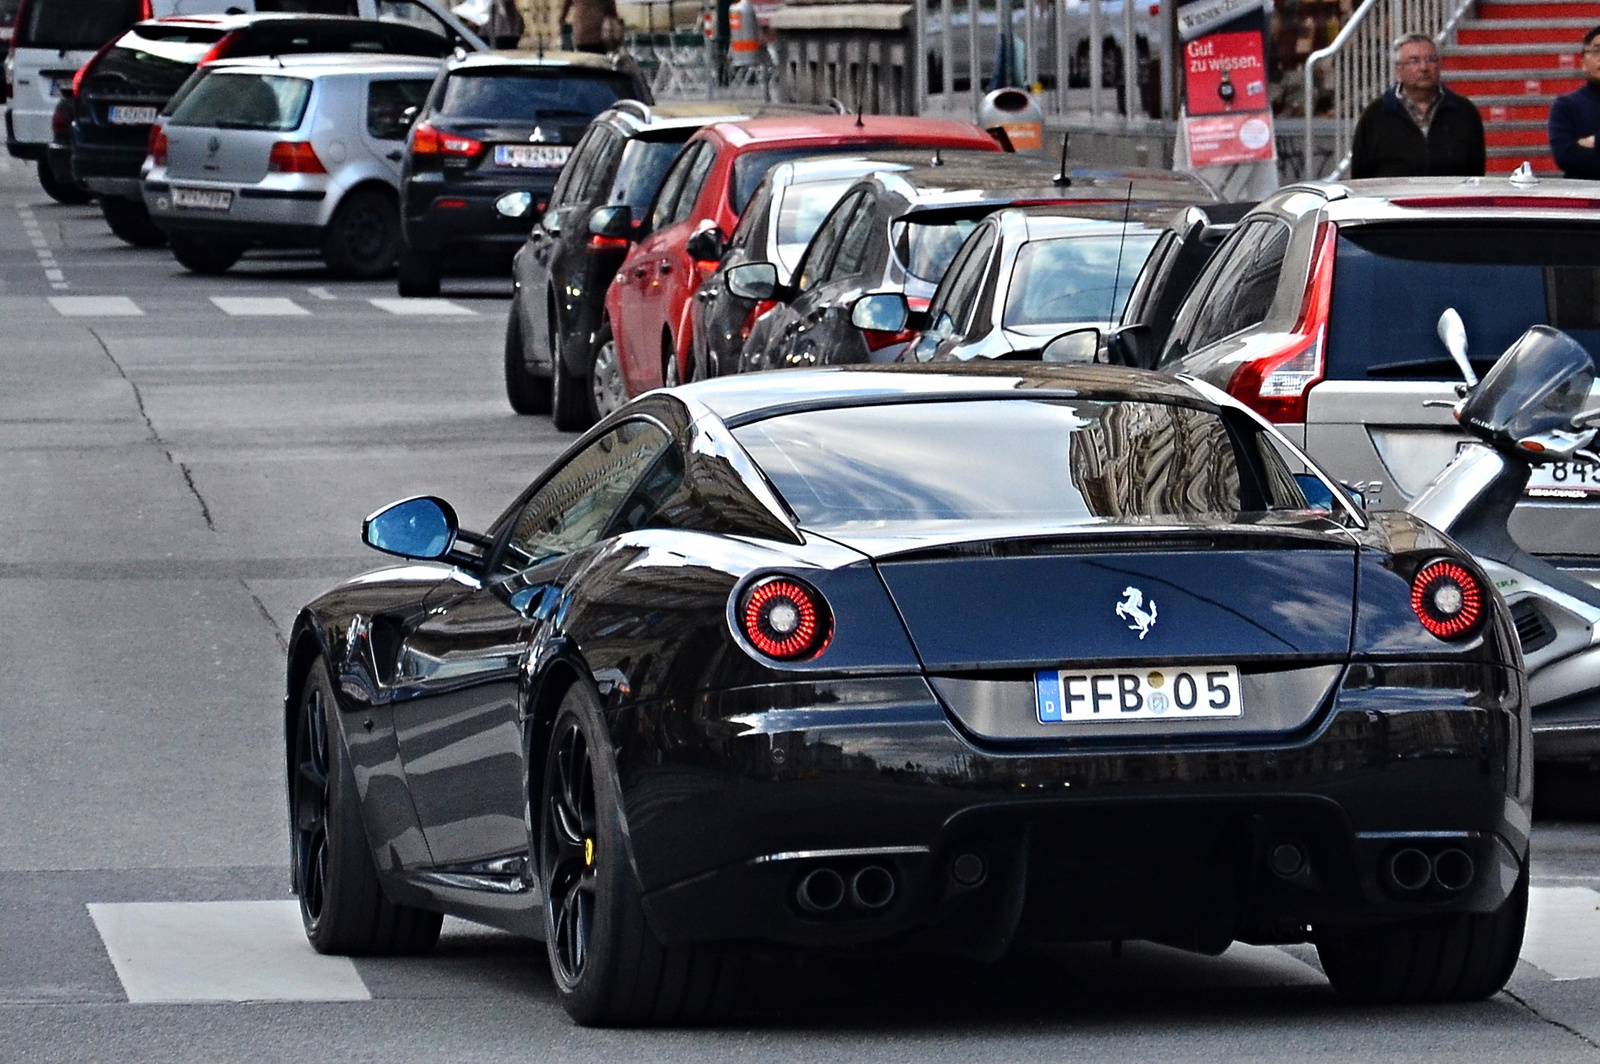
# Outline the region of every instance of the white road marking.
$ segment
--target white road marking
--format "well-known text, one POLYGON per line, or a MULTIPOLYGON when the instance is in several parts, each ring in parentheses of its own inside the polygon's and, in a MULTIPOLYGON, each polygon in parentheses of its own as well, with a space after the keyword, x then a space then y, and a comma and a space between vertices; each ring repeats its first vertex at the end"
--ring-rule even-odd
POLYGON ((446 299, 428 298, 373 298, 368 301, 373 305, 392 314, 406 316, 475 316, 474 311, 446 299))
POLYGON ((125 296, 51 296, 48 300, 62 317, 120 317, 143 316, 144 312, 133 300, 125 296))
POLYGON ((1530 890, 1528 921, 1521 953, 1522 958, 1559 981, 1600 977, 1600 892, 1584 887, 1535 887, 1530 890))
POLYGON ((329 301, 335 301, 339 298, 326 287, 318 286, 307 288, 308 293, 320 300, 329 301))
POLYGON ((209 300, 220 309, 231 316, 307 316, 310 312, 290 299, 282 297, 259 297, 213 296, 209 300))
POLYGON ((269 1001, 366 1001, 372 997, 349 958, 318 955, 306 941, 296 901, 235 901, 231 902, 88 904, 88 908, 130 1003, 158 1003, 269 1001))

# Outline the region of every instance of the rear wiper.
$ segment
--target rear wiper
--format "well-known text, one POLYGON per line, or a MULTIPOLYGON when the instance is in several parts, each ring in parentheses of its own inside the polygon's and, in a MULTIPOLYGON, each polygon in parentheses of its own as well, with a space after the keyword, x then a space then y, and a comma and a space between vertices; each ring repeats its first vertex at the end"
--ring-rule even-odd
MULTIPOLYGON (((1366 375, 1371 378, 1402 378, 1411 377, 1455 379, 1461 376, 1457 366, 1449 357, 1387 363, 1367 367, 1366 375)), ((1488 361, 1472 360, 1474 370, 1485 374, 1494 363, 1488 361)))

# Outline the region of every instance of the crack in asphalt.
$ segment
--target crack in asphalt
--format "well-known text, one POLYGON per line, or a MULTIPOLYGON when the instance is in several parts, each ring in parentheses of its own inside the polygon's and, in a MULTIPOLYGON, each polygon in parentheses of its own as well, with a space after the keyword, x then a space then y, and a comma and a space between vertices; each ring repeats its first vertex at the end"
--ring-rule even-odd
POLYGON ((249 585, 247 581, 241 577, 238 582, 246 590, 261 616, 271 629, 282 651, 286 652, 288 648, 286 637, 261 598, 249 585))
POLYGON ((93 327, 86 327, 123 380, 128 383, 133 393, 138 411, 147 428, 151 440, 160 446, 168 461, 178 469, 189 491, 197 502, 208 531, 216 532, 216 525, 208 505, 196 484, 191 471, 186 464, 176 460, 170 448, 162 438, 147 410, 140 388, 112 353, 104 339, 93 327))
POLYGON ((1569 1034, 1594 1049, 1600 1049, 1600 1043, 1576 1028, 1552 1017, 1546 1015, 1522 997, 1509 989, 1503 989, 1502 992, 1530 1013, 1537 1019, 1569 1034))

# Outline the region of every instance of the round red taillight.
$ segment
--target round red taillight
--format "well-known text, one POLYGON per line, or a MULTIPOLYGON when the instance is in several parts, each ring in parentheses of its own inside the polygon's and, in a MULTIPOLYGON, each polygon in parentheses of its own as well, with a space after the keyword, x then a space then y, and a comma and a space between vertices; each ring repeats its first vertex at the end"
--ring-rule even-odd
POLYGON ((1484 613, 1484 595, 1475 577, 1461 565, 1450 561, 1437 561, 1426 566, 1417 573, 1412 582, 1411 601, 1414 611, 1425 628, 1440 639, 1456 639, 1472 634, 1484 613))
POLYGON ((819 592, 800 581, 786 577, 773 577, 755 583, 745 592, 737 615, 743 635, 758 652, 770 658, 787 661, 815 657, 825 649, 832 635, 832 617, 825 601, 819 592))

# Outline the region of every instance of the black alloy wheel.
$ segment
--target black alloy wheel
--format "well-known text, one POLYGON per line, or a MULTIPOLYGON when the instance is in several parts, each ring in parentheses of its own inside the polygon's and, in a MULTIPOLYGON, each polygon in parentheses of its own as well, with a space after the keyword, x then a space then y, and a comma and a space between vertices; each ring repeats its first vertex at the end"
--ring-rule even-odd
POLYGON ((47 159, 39 159, 37 166, 38 179, 42 189, 54 200, 63 205, 74 206, 87 204, 93 199, 92 194, 82 187, 71 181, 63 181, 56 176, 47 159))
POLYGON ((116 196, 102 196, 100 202, 101 211, 106 222, 113 234, 126 243, 139 248, 157 248, 167 245, 167 235, 152 221, 144 202, 116 196))
POLYGON ((291 756, 292 876, 308 941, 321 953, 355 955, 386 955, 426 953, 436 943, 442 920, 441 914, 391 903, 383 893, 362 821, 353 769, 336 721, 337 705, 325 664, 319 659, 308 674, 299 700, 291 756))
POLYGON ((224 273, 241 259, 244 250, 242 246, 231 242, 183 234, 170 234, 169 239, 170 248, 176 260, 190 272, 210 276, 224 273))
POLYGON ((569 1016, 583 1025, 612 1026, 706 1022, 725 1014, 732 1006, 740 967, 738 955, 697 946, 664 947, 645 921, 640 888, 625 850, 618 777, 597 696, 581 681, 568 690, 557 713, 545 759, 543 783, 529 792, 539 794, 537 847, 543 898, 546 949, 558 995, 569 1016))
POLYGON ((525 359, 523 333, 515 304, 509 312, 504 349, 504 374, 508 402, 518 415, 546 414, 551 411, 551 383, 549 379, 536 376, 528 370, 525 359))
POLYGON ((323 256, 330 271, 342 279, 369 280, 384 276, 395 264, 399 247, 399 229, 398 206, 391 196, 370 187, 350 193, 336 210, 325 237, 323 256))
POLYGON ((435 297, 440 293, 441 273, 434 259, 411 249, 403 243, 399 252, 397 276, 398 296, 412 298, 435 297))

